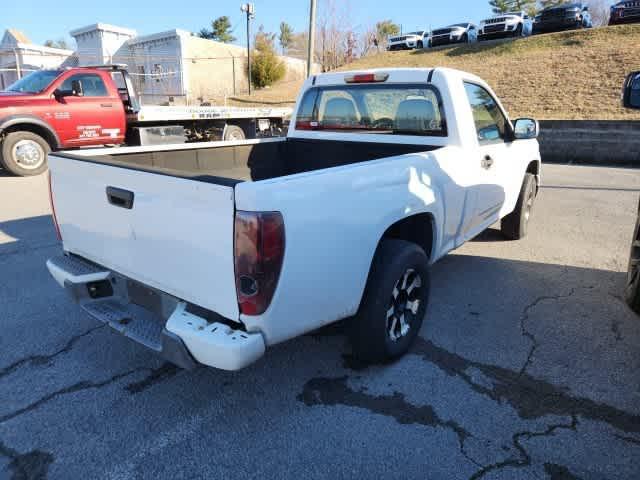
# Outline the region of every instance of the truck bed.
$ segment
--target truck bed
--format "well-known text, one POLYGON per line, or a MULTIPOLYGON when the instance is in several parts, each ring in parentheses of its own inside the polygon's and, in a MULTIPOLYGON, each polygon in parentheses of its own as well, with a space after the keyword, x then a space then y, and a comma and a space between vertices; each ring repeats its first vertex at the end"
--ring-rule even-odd
POLYGON ((289 175, 412 153, 430 151, 441 147, 425 145, 319 140, 283 138, 277 139, 257 140, 231 144, 227 142, 212 142, 207 144, 154 147, 129 147, 69 153, 55 153, 56 156, 110 165, 130 169, 168 175, 227 186, 232 186, 240 182, 265 180, 289 175))

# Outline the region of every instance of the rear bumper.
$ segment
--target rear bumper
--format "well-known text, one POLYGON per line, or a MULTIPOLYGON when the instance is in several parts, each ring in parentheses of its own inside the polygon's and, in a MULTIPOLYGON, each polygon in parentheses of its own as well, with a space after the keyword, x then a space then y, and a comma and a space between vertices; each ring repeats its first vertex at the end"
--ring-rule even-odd
POLYGON ((190 309, 188 304, 167 294, 132 282, 119 274, 74 256, 63 255, 47 260, 47 267, 58 284, 65 288, 84 311, 94 318, 107 324, 124 335, 149 348, 176 365, 189 369, 201 364, 225 370, 239 370, 249 365, 265 354, 265 343, 262 334, 232 328, 228 324, 204 318, 190 309), (147 301, 137 301, 141 290, 155 307, 142 306, 147 301))

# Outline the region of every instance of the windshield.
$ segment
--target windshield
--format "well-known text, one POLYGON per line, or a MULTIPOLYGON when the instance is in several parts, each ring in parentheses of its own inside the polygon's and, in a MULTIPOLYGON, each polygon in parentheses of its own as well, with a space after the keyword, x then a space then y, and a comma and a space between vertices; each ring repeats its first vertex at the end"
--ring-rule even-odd
POLYGON ((439 95, 436 89, 431 86, 407 84, 402 85, 361 84, 357 85, 322 87, 310 89, 303 98, 296 121, 296 130, 350 131, 360 133, 437 136, 447 136, 444 118, 440 108, 439 95))
POLYGON ((461 23, 459 24, 455 24, 450 26, 451 28, 456 27, 463 28, 467 28, 469 24, 467 23, 461 23))
POLYGON ((410 32, 405 35, 409 35, 422 36, 424 32, 422 31, 418 31, 414 32, 410 32))
POLYGON ((43 70, 31 73, 9 86, 5 91, 9 92, 38 93, 44 90, 48 86, 63 72, 59 70, 43 70))

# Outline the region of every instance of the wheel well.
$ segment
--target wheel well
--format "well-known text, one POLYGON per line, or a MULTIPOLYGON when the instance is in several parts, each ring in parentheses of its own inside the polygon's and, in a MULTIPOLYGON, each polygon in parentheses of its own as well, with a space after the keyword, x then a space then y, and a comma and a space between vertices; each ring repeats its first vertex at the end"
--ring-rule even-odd
POLYGON ((382 239, 388 238, 399 239, 409 241, 418 245, 423 249, 428 257, 431 258, 434 241, 434 233, 435 233, 433 216, 428 213, 421 213, 403 219, 395 223, 388 228, 383 235, 382 239))
POLYGON ((8 127, 3 131, 3 134, 15 132, 26 131, 33 133, 40 136, 48 143, 52 150, 56 149, 58 145, 57 140, 53 134, 48 129, 33 123, 18 123, 20 124, 15 124, 8 127))
POLYGON ((531 161, 527 167, 526 172, 534 175, 536 179, 536 194, 538 193, 540 186, 540 162, 536 161, 531 161))
POLYGON ((535 161, 531 161, 527 167, 526 172, 529 173, 533 174, 537 176, 540 172, 540 169, 539 162, 535 161))

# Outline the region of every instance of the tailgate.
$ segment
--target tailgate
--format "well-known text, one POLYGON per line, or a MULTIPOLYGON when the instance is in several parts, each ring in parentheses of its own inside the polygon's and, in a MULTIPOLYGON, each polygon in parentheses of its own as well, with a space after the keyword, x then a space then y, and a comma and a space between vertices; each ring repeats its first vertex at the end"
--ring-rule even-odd
POLYGON ((233 251, 234 231, 234 191, 232 187, 113 166, 53 154, 49 157, 54 204, 65 251, 74 253, 133 279, 200 306, 214 311, 227 318, 237 320, 239 315, 235 283, 233 251))

